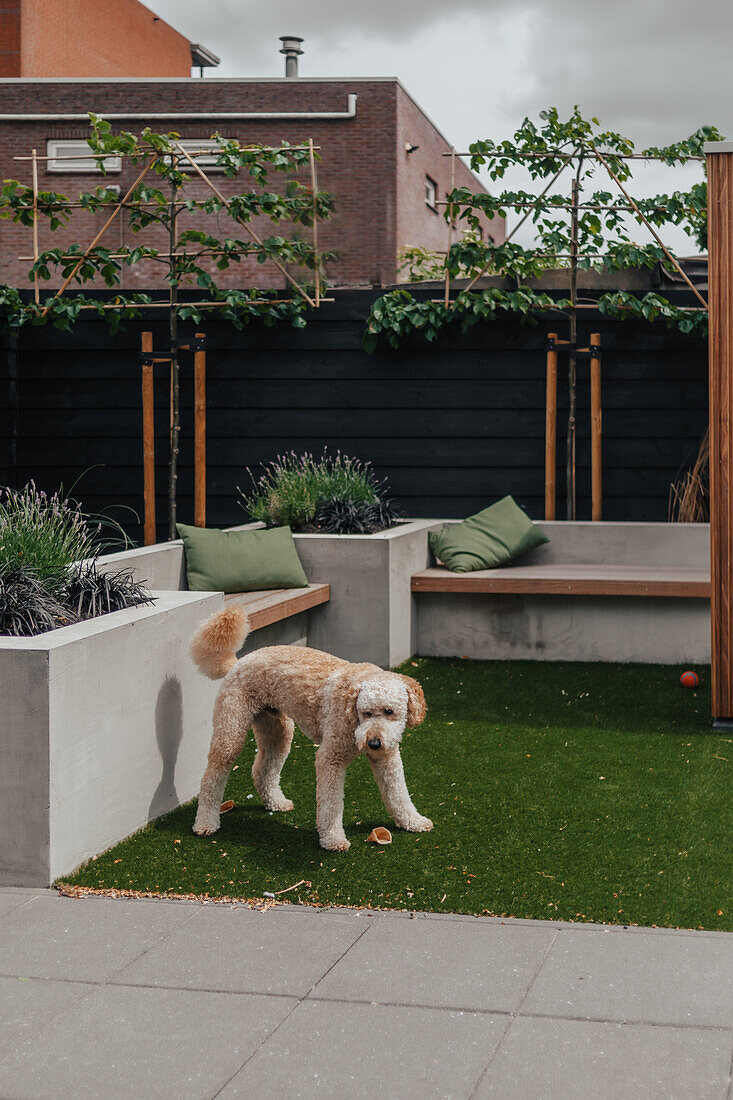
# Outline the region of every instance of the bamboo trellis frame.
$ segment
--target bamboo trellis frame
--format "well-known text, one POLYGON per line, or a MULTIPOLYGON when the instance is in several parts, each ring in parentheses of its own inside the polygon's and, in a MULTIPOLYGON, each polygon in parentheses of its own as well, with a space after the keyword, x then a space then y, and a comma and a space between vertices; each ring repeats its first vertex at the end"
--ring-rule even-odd
MULTIPOLYGON (((231 309, 233 304, 225 300, 178 301, 178 286, 172 282, 169 300, 148 302, 132 301, 85 303, 79 309, 93 311, 168 310, 170 335, 169 355, 153 356, 152 332, 142 333, 142 373, 144 540, 146 545, 156 541, 155 499, 154 386, 154 364, 163 362, 170 363, 169 536, 175 538, 177 464, 179 430, 178 415, 178 351, 190 345, 179 345, 177 337, 178 310, 186 307, 201 310, 231 309)), ((185 159, 238 224, 243 226, 253 242, 249 248, 238 250, 246 256, 264 249, 264 242, 252 227, 232 211, 231 203, 197 163, 196 157, 210 157, 216 152, 212 147, 188 150, 176 141, 177 153, 154 153, 120 200, 95 202, 95 209, 111 208, 112 212, 83 253, 61 254, 63 258, 77 261, 56 292, 47 299, 40 316, 45 319, 52 305, 63 293, 123 210, 146 208, 166 209, 171 214, 170 251, 141 257, 141 261, 169 262, 176 258, 225 255, 225 249, 176 250, 175 219, 182 208, 177 201, 177 188, 173 185, 171 200, 165 207, 156 202, 133 203, 129 200, 146 175, 163 158, 177 168, 185 159)), ((195 411, 194 508, 196 526, 204 526, 206 514, 206 367, 202 333, 196 333, 194 345, 194 405, 195 411)), ((321 295, 321 259, 318 249, 318 199, 315 151, 320 149, 310 137, 306 146, 272 146, 250 145, 243 149, 269 151, 308 151, 312 199, 312 245, 314 257, 315 285, 314 298, 295 280, 275 256, 268 257, 295 292, 313 308, 318 308, 323 301, 334 301, 321 295)), ((57 157, 39 156, 35 147, 30 157, 16 156, 14 160, 32 162, 33 228, 33 261, 35 269, 39 259, 38 229, 39 209, 38 160, 107 160, 112 154, 82 154, 57 157)), ((247 306, 288 304, 294 299, 278 296, 253 298, 246 301, 247 306)), ((38 271, 34 269, 34 300, 37 307, 41 307, 38 271)), ((68 209, 91 209, 87 203, 77 202, 59 204, 68 209)), ((124 259, 130 253, 111 253, 109 259, 124 259)), ((142 158, 135 154, 114 154, 121 161, 126 157, 142 158)))
MULTIPOLYGON (((503 242, 508 243, 539 205, 568 165, 577 163, 571 202, 545 204, 545 211, 568 210, 571 214, 571 253, 566 253, 529 250, 546 258, 570 258, 570 306, 556 305, 554 309, 570 316, 570 341, 557 341, 557 334, 549 334, 555 346, 565 343, 569 346, 569 379, 570 405, 567 436, 567 519, 575 519, 575 451, 576 431, 574 398, 576 379, 576 319, 578 310, 598 310, 597 303, 577 301, 577 274, 582 257, 577 246, 578 211, 582 209, 610 210, 631 213, 646 227, 669 261, 701 304, 697 307, 681 307, 690 312, 708 312, 708 304, 621 181, 606 158, 624 160, 664 161, 663 157, 640 154, 621 155, 583 147, 570 152, 564 151, 520 154, 504 153, 478 154, 486 160, 516 160, 541 158, 547 161, 562 161, 560 168, 533 201, 507 202, 504 206, 510 209, 525 209, 525 213, 503 242), (579 202, 579 177, 584 159, 595 159, 602 165, 625 199, 625 203, 606 204, 583 204, 579 202)), ((599 334, 592 334, 590 351, 592 519, 600 521, 602 510, 600 354, 591 353, 600 342, 599 334)), ((557 353, 554 349, 547 356, 545 497, 545 519, 555 518, 555 498, 557 353)), ((447 245, 445 252, 445 288, 442 302, 446 309, 454 309, 457 300, 450 297, 450 257, 453 217, 448 220, 447 245)), ((489 259, 460 291, 467 294, 485 274, 491 263, 489 259)), ((452 193, 454 187, 456 156, 474 156, 470 153, 457 154, 454 147, 444 157, 451 156, 452 193)), ((445 200, 435 205, 469 207, 471 202, 445 200)), ((704 161, 705 157, 689 156, 686 160, 704 161)))

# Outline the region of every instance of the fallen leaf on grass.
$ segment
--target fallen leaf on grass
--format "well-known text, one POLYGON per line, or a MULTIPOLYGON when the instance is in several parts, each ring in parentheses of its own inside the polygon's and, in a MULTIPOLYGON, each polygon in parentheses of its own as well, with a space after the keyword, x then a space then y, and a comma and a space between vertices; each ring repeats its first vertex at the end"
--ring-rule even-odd
POLYGON ((225 813, 229 811, 234 808, 235 804, 234 800, 227 800, 221 804, 220 809, 220 813, 225 813))
POLYGON ((368 837, 366 842, 373 842, 382 845, 388 845, 392 843, 392 837, 390 831, 384 827, 375 827, 368 837))

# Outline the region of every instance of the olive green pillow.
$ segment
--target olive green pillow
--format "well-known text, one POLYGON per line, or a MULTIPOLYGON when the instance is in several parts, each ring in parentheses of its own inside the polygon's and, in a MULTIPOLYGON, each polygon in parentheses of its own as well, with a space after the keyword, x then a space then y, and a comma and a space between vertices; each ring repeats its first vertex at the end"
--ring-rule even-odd
POLYGON ((507 496, 493 505, 457 524, 436 532, 429 533, 429 544, 432 551, 451 571, 462 573, 497 567, 538 546, 549 541, 511 497, 507 496))
POLYGON ((274 589, 307 587, 308 583, 296 550, 290 527, 233 531, 227 531, 177 524, 178 533, 183 541, 186 559, 188 586, 191 591, 222 591, 226 593, 274 589))

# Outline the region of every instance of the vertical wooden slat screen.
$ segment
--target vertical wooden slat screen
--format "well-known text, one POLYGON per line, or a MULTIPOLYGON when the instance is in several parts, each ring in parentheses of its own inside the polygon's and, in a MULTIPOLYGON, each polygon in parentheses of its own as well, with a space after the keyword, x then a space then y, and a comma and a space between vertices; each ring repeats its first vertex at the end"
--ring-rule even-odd
POLYGON ((709 307, 710 518, 711 542, 711 617, 712 713, 714 722, 733 723, 733 553, 733 450, 731 438, 733 417, 733 142, 706 144, 708 179, 709 307))

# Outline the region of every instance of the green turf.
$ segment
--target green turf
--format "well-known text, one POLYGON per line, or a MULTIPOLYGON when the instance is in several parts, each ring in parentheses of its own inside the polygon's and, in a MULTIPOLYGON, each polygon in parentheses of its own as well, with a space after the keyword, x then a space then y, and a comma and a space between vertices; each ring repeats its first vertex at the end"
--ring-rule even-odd
POLYGON ((697 692, 679 687, 680 667, 415 659, 402 668, 422 681, 430 709, 425 723, 402 743, 408 785, 419 810, 434 819, 434 832, 410 835, 393 828, 393 845, 383 848, 364 842, 373 825, 390 825, 365 759, 359 759, 347 773, 345 827, 352 844, 346 855, 321 851, 315 829, 314 747, 298 733, 283 775, 283 789, 296 803, 290 814, 270 814, 259 805, 250 777, 254 748, 251 737, 225 792, 238 803, 213 839, 193 836, 194 804, 181 807, 91 862, 64 881, 84 886, 251 897, 281 890, 303 878, 312 884, 286 895, 287 900, 397 908, 733 930, 732 802, 733 735, 710 729, 707 669, 697 692))

